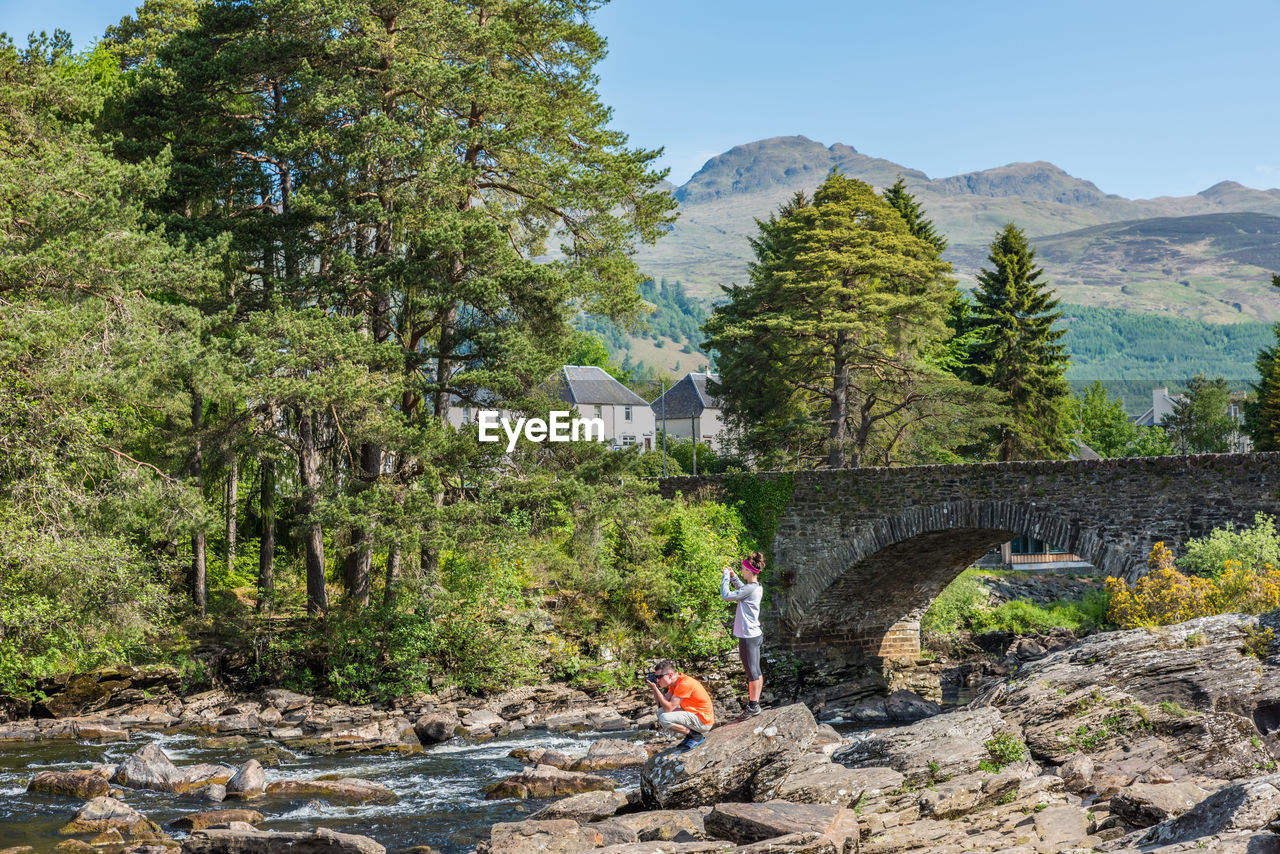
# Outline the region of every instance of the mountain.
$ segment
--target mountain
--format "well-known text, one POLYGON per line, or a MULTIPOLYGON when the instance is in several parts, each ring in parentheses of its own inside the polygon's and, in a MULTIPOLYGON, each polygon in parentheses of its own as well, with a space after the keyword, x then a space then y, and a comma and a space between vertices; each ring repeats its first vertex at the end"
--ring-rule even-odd
POLYGON ((884 188, 901 176, 952 245, 947 254, 963 284, 969 284, 986 257, 986 245, 999 227, 1012 219, 1038 242, 1050 277, 1073 303, 1175 313, 1184 317, 1221 320, 1280 320, 1280 295, 1271 293, 1267 271, 1279 269, 1269 248, 1273 222, 1211 219, 1222 214, 1254 213, 1280 217, 1280 189, 1256 190, 1224 181, 1193 196, 1132 200, 1108 193, 1046 161, 1019 163, 934 180, 918 169, 863 154, 843 143, 826 146, 802 135, 745 143, 711 159, 676 192, 681 218, 656 246, 643 248, 636 257, 648 275, 681 281, 692 295, 715 300, 721 284, 745 281, 756 218, 765 218, 796 191, 811 192, 832 168, 884 188), (1091 228, 1123 223, 1121 230, 1090 232, 1091 228), (1145 230, 1136 223, 1150 219, 1167 221, 1145 230), (1182 239, 1166 232, 1185 228, 1182 239), (1237 236, 1212 233, 1221 227, 1237 236), (1208 228, 1199 241, 1190 238, 1208 228))

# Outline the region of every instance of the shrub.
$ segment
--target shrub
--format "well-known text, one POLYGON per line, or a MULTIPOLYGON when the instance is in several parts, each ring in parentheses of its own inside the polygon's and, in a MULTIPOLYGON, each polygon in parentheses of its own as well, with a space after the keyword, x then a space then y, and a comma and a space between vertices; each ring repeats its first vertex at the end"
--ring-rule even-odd
POLYGON ((1006 732, 998 734, 983 744, 991 759, 980 762, 980 768, 991 773, 997 773, 1007 766, 1023 760, 1027 753, 1026 745, 1014 734, 1006 732))
POLYGON ((1275 641, 1275 632, 1271 627, 1246 626, 1244 630, 1244 653, 1262 660, 1268 656, 1271 647, 1275 641))
POLYGON ((1183 572, 1204 577, 1218 577, 1233 568, 1242 572, 1261 575, 1280 568, 1280 536, 1277 532, 1274 517, 1259 513, 1255 516, 1254 524, 1237 530, 1229 523, 1222 528, 1213 530, 1207 537, 1189 540, 1186 544, 1186 554, 1176 562, 1183 572))
POLYGON ((967 569, 936 598, 922 617, 920 630, 927 635, 949 634, 959 630, 967 630, 975 632, 1010 631, 1018 634, 1043 633, 1055 628, 1068 628, 1077 632, 1088 632, 1105 625, 1109 598, 1105 591, 1091 591, 1078 600, 1058 600, 1046 606, 1024 601, 1009 601, 992 608, 988 604, 989 591, 981 582, 981 573, 967 569))

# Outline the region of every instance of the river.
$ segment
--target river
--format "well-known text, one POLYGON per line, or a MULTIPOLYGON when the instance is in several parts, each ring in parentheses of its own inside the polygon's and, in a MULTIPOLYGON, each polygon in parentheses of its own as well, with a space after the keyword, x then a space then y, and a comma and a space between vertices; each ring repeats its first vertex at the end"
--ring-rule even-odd
MULTIPOLYGON (((183 834, 165 825, 184 814, 219 808, 248 807, 264 813, 263 830, 296 831, 320 827, 372 837, 392 852, 427 844, 444 854, 456 854, 473 849, 495 822, 521 820, 548 801, 484 800, 483 787, 519 772, 523 764, 507 755, 515 747, 549 747, 580 756, 591 741, 604 737, 638 738, 636 733, 574 735, 541 731, 527 731, 475 744, 447 743, 413 754, 297 755, 265 770, 268 781, 286 778, 305 779, 334 773, 381 782, 397 794, 397 803, 342 806, 313 801, 269 798, 213 804, 181 799, 173 794, 123 788, 122 799, 179 839, 183 834)), ((61 839, 56 832, 80 808, 77 799, 25 792, 27 780, 41 770, 73 770, 99 763, 119 763, 147 742, 156 742, 178 766, 199 762, 219 762, 234 766, 244 762, 253 748, 275 743, 250 741, 249 747, 205 748, 199 737, 139 732, 128 742, 101 745, 49 742, 0 746, 0 848, 28 844, 40 852, 50 852, 61 839)), ((638 785, 638 769, 598 772, 618 779, 620 789, 638 785)))

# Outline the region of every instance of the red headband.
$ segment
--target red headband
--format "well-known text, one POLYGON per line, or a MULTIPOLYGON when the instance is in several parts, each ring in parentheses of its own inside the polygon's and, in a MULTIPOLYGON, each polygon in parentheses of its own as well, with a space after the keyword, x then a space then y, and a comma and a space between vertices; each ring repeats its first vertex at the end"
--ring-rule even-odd
POLYGON ((744 558, 742 561, 742 567, 754 573, 758 573, 761 571, 751 563, 749 558, 744 558))

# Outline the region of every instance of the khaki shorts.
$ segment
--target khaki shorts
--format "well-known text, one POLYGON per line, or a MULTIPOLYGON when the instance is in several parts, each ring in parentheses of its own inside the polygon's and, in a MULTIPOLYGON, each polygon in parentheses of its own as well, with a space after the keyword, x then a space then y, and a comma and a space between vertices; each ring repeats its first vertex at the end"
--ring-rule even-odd
POLYGON ((712 728, 711 724, 704 723, 694 712, 683 710, 674 710, 669 712, 665 711, 660 711, 657 718, 660 729, 669 730, 673 724, 681 725, 696 733, 704 734, 712 728))

